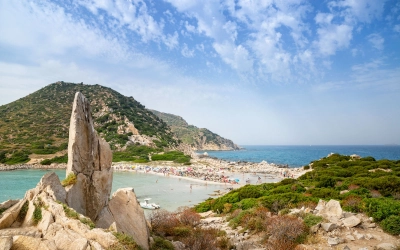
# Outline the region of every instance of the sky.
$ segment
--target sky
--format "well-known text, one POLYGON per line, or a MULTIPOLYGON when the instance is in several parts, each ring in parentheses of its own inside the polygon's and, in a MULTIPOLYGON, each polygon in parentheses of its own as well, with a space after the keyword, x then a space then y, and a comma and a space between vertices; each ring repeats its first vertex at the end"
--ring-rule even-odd
POLYGON ((148 108, 181 116, 190 124, 206 128, 241 145, 353 145, 400 144, 400 2, 395 0, 211 0, 78 0, 0 0, 0 106, 12 102, 57 81, 98 84, 109 87, 127 96, 132 96, 148 108))

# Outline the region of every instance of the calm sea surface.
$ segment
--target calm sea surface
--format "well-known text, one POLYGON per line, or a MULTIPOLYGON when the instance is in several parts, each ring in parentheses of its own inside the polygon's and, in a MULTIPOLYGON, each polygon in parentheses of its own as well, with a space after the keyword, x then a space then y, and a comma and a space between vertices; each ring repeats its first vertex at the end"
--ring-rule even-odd
MULTIPOLYGON (((212 185, 210 184, 206 185, 202 183, 171 177, 166 177, 149 174, 130 172, 114 172, 112 194, 119 188, 128 187, 133 187, 138 198, 141 202, 145 198, 152 198, 152 201, 160 205, 167 210, 173 211, 182 206, 192 206, 201 202, 213 195, 216 190, 224 191, 229 185, 212 185), (192 189, 189 188, 192 183, 192 189)), ((44 174, 48 173, 50 170, 15 170, 13 171, 0 171, 0 202, 12 199, 18 199, 22 198, 27 190, 34 188, 44 174)), ((57 173, 61 180, 65 178, 65 170, 51 170, 57 173)), ((148 215, 149 210, 145 210, 148 215)))
MULTIPOLYGON (((296 167, 306 165, 312 161, 326 156, 331 152, 349 155, 352 154, 357 154, 363 157, 368 156, 372 156, 377 159, 383 159, 400 160, 400 146, 243 146, 245 150, 220 152, 216 151, 207 151, 208 155, 231 161, 240 161, 260 162, 264 160, 270 163, 287 164, 291 167, 296 167)), ((166 177, 149 174, 130 172, 114 172, 113 187, 112 193, 121 187, 133 187, 139 200, 150 197, 152 201, 171 211, 181 206, 191 206, 205 200, 217 190, 224 190, 230 185, 206 185, 202 183, 170 177, 166 177), (189 188, 192 183, 192 189, 189 188)), ((17 170, 13 171, 0 171, 0 202, 10 199, 18 199, 22 198, 27 190, 35 187, 41 177, 49 170, 17 170)), ((54 170, 62 180, 65 178, 65 170, 54 170)), ((266 177, 262 182, 270 182, 275 181, 266 177)), ((247 178, 247 176, 236 176, 241 179, 247 178)), ((150 211, 146 210, 147 215, 150 211)))
MULTIPOLYGON (((230 161, 239 161, 257 162, 266 161, 270 163, 283 164, 287 164, 291 167, 298 167, 308 165, 311 161, 319 159, 326 156, 330 153, 337 153, 347 155, 356 154, 362 157, 371 156, 378 160, 379 159, 400 160, 400 145, 390 146, 345 146, 240 146, 245 149, 236 151, 206 151, 209 154, 207 155, 230 161)), ((198 153, 204 153, 205 151, 198 151, 198 153)))

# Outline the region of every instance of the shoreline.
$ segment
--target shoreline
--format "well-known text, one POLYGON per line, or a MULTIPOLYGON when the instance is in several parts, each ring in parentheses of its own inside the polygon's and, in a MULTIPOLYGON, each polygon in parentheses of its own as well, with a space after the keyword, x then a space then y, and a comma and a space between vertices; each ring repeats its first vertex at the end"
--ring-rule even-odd
MULTIPOLYGON (((286 178, 291 178, 296 179, 307 172, 311 171, 311 169, 307 170, 303 168, 291 168, 264 161, 259 163, 247 162, 229 162, 221 159, 210 157, 198 156, 191 160, 192 165, 184 165, 166 161, 156 161, 145 163, 121 162, 112 162, 113 171, 129 171, 154 174, 164 177, 168 177, 181 178, 205 184, 209 184, 222 185, 220 184, 232 185, 232 187, 240 187, 249 184, 274 183, 278 182, 286 178)), ((54 163, 50 165, 30 164, 22 164, 10 165, 0 164, 0 171, 6 171, 32 169, 44 170, 55 169, 66 169, 67 163, 57 164, 54 163)))

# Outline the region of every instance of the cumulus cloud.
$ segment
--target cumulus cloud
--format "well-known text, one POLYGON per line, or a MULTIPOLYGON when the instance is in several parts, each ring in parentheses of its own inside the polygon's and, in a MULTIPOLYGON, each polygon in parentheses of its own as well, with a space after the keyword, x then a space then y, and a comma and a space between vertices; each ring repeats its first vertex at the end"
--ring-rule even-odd
POLYGON ((375 49, 379 50, 383 50, 384 46, 384 38, 378 34, 375 33, 368 36, 368 40, 375 49))
POLYGON ((332 23, 334 15, 327 13, 318 13, 315 18, 315 21, 319 26, 318 30, 317 28, 318 39, 315 43, 321 55, 326 56, 334 55, 338 49, 342 49, 348 47, 352 38, 352 33, 353 27, 349 25, 344 23, 340 24, 336 24, 332 23))

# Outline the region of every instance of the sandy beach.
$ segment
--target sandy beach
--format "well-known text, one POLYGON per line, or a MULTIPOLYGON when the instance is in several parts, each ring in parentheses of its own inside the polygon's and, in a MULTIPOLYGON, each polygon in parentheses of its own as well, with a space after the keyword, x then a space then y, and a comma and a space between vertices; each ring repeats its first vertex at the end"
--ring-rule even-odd
POLYGON ((228 162, 223 160, 207 157, 198 157, 191 160, 192 165, 184 166, 171 162, 152 162, 143 164, 131 163, 127 162, 113 163, 112 168, 116 171, 134 171, 142 173, 154 174, 164 177, 180 178, 198 182, 205 184, 226 184, 227 186, 238 187, 248 184, 257 184, 278 182, 286 178, 297 178, 309 171, 302 168, 291 168, 279 166, 272 163, 268 163, 264 161, 259 163, 243 162, 228 162))

